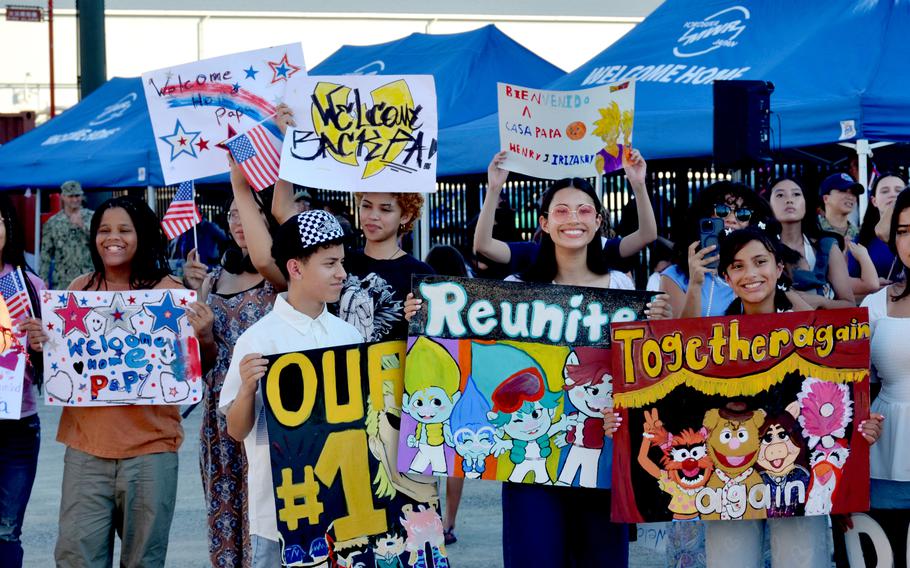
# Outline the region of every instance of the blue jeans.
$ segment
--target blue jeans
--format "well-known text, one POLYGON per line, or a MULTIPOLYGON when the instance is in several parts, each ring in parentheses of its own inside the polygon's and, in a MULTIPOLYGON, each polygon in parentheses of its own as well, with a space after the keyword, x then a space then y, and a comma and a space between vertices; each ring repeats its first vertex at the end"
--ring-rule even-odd
POLYGON ((610 490, 536 485, 506 482, 502 484, 503 540, 504 568, 524 568, 533 566, 561 568, 626 568, 628 564, 629 525, 610 523, 610 490))
POLYGON ((5 567, 22 567, 23 551, 20 539, 24 515, 35 478, 40 444, 40 423, 37 414, 18 420, 0 420, 0 564, 5 567))
POLYGON ((282 566, 281 556, 282 552, 280 543, 252 533, 251 537, 252 559, 252 568, 276 568, 282 566))

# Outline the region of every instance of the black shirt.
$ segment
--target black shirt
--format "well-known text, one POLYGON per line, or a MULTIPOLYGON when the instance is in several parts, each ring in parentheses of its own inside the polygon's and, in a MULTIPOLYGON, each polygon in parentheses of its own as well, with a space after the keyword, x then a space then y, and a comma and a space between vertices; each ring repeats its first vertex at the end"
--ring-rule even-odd
POLYGON ((404 301, 411 290, 411 275, 434 274, 433 268, 408 254, 392 260, 378 260, 365 255, 362 249, 347 251, 344 264, 348 276, 344 284, 339 302, 336 307, 338 317, 357 328, 364 337, 365 342, 402 339, 407 337, 408 324, 403 316, 404 301))

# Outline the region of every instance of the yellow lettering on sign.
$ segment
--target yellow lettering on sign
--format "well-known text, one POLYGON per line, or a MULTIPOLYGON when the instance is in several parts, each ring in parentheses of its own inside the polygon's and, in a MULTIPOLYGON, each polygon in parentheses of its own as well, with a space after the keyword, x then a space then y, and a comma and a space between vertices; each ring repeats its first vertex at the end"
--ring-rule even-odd
POLYGON ((268 373, 266 383, 266 396, 277 421, 285 426, 293 428, 302 425, 310 416, 316 400, 318 382, 315 368, 309 358, 300 353, 290 353, 280 356, 271 367, 268 373), (279 379, 282 371, 287 367, 293 365, 298 365, 303 395, 300 408, 293 410, 284 408, 281 398, 279 379))
POLYGON ((347 423, 361 419, 364 415, 364 404, 361 384, 360 361, 360 352, 358 348, 347 349, 346 359, 347 390, 349 394, 348 404, 340 405, 338 401, 338 386, 334 351, 324 351, 322 362, 325 392, 326 418, 328 423, 333 424, 347 423))
POLYGON ((385 533, 388 529, 384 510, 375 509, 372 493, 369 466, 367 457, 368 451, 366 434, 365 430, 349 430, 329 434, 315 467, 315 474, 326 487, 330 487, 339 473, 348 514, 335 520, 333 524, 337 541, 342 541, 354 538, 385 533))

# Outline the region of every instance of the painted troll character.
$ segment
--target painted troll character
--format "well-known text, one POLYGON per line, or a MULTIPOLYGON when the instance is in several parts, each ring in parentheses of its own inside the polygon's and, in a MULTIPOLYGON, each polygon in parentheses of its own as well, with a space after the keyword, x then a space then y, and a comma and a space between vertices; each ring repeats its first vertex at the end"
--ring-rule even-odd
POLYGON ((552 453, 550 442, 551 437, 566 430, 570 424, 568 417, 564 416, 557 422, 553 422, 556 408, 560 401, 560 394, 547 391, 539 369, 528 368, 505 379, 493 394, 494 409, 489 413, 490 422, 499 428, 497 441, 492 451, 497 456, 508 450, 511 463, 516 464, 507 480, 521 483, 528 473, 533 473, 533 483, 548 484, 552 482, 546 467, 546 460, 552 453))
POLYGON ((416 341, 408 354, 408 366, 418 371, 405 374, 402 409, 418 422, 415 433, 407 437, 407 445, 418 450, 408 470, 413 473, 423 473, 427 466, 431 466, 433 474, 446 475, 447 469, 444 447, 453 443, 448 420, 461 394, 458 390, 460 379, 460 373, 457 364, 445 348, 432 340, 420 336, 416 341))
POLYGON ((472 378, 469 376, 462 396, 455 405, 450 420, 450 424, 454 446, 456 453, 462 457, 462 470, 465 478, 480 478, 485 470, 485 460, 492 452, 496 437, 496 431, 487 418, 487 413, 491 410, 490 405, 480 392, 472 378))
POLYGON ((449 564, 446 555, 443 532, 442 520, 435 509, 419 505, 417 511, 413 509, 412 505, 408 504, 402 507, 403 516, 400 520, 406 532, 405 550, 409 552, 408 566, 415 568, 448 568, 449 564), (430 545, 432 564, 427 563, 426 550, 426 545, 430 545))
POLYGON ((764 495, 753 495, 753 487, 763 486, 762 478, 754 468, 760 446, 759 430, 766 416, 764 410, 750 411, 743 402, 728 402, 724 408, 707 410, 702 423, 708 433, 708 451, 716 467, 704 490, 699 491, 696 502, 703 519, 766 519, 766 509, 755 507, 752 503, 763 501, 764 495))
POLYGON ((767 417, 759 432, 761 442, 757 462, 762 479, 769 488, 770 505, 767 510, 768 518, 802 516, 810 478, 808 467, 807 449, 797 420, 798 408, 797 404, 790 404, 785 411, 771 414, 767 417))
POLYGON ((707 431, 704 427, 697 431, 690 428, 684 429, 678 434, 671 434, 665 429, 656 409, 644 412, 643 440, 638 455, 638 462, 644 470, 658 481, 658 487, 672 498, 667 508, 673 513, 673 519, 683 520, 699 518, 696 500, 696 493, 706 485, 713 472, 714 465, 707 451, 707 431), (660 467, 649 458, 648 453, 652 446, 659 447, 663 454, 660 467))
POLYGON ((810 455, 811 477, 805 511, 809 515, 829 514, 833 508, 834 496, 839 487, 844 465, 850 453, 847 437, 847 427, 853 418, 853 411, 849 385, 825 381, 812 377, 807 377, 803 382, 801 392, 796 395, 799 406, 799 422, 808 441, 810 455))
POLYGON ((569 446, 568 453, 558 477, 557 485, 571 485, 578 474, 580 487, 597 487, 599 461, 604 445, 604 411, 612 407, 612 378, 610 371, 612 365, 610 350, 599 348, 578 347, 568 355, 564 368, 565 390, 570 401, 577 410, 569 414, 578 424, 569 427, 566 433, 566 441, 569 446))

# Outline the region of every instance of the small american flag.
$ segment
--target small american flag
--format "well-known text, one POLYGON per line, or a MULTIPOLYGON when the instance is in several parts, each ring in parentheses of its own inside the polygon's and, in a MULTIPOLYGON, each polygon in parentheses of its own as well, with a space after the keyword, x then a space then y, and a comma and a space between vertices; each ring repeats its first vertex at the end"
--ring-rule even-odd
POLYGON ((13 322, 17 322, 21 319, 32 317, 32 311, 26 287, 24 282, 24 278, 18 268, 0 278, 0 291, 6 304, 10 317, 13 322))
POLYGON ((248 131, 226 142, 228 148, 251 186, 260 191, 277 182, 280 162, 280 142, 264 128, 261 123, 248 131))
POLYGON ((161 221, 162 228, 169 239, 174 239, 194 226, 201 221, 201 215, 194 201, 194 186, 192 181, 185 181, 180 184, 173 200, 161 221))

